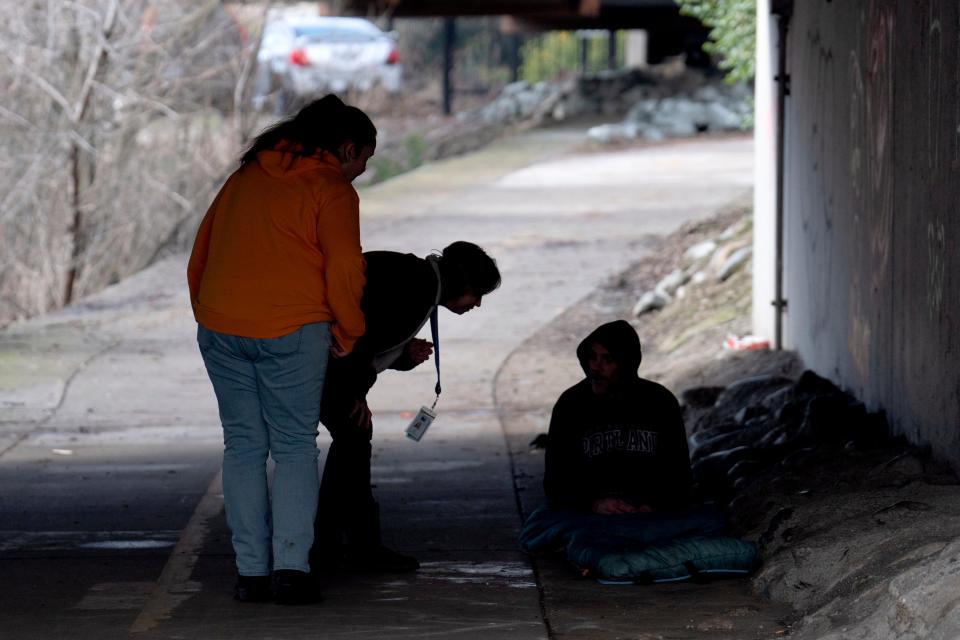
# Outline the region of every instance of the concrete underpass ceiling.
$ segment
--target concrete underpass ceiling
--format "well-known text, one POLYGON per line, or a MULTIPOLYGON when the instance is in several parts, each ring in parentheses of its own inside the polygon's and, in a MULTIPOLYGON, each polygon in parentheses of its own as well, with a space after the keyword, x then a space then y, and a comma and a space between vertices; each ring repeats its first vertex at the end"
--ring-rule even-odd
POLYGON ((447 17, 503 15, 512 17, 518 27, 533 30, 564 29, 656 29, 687 30, 703 27, 694 19, 680 15, 678 6, 671 0, 344 0, 342 6, 345 13, 361 15, 391 15, 396 18, 411 17, 447 17))

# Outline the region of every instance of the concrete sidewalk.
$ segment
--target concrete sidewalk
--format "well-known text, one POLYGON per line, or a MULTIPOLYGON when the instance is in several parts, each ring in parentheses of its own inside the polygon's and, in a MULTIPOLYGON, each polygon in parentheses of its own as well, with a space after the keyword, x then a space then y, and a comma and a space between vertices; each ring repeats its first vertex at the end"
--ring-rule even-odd
MULTIPOLYGON (((0 333, 0 478, 2 482, 0 568, 19 588, 0 592, 2 637, 323 638, 765 637, 756 615, 733 636, 726 622, 661 626, 697 608, 714 587, 612 588, 574 580, 561 565, 534 565, 515 548, 522 512, 536 501, 540 459, 524 453, 528 434, 544 429, 544 400, 577 379, 578 369, 539 368, 528 358, 511 358, 531 336, 603 281, 643 255, 659 235, 710 212, 750 186, 752 157, 749 139, 695 140, 647 148, 586 154, 573 151, 583 132, 557 129, 527 132, 465 157, 429 166, 362 192, 364 247, 426 253, 461 238, 479 243, 499 260, 504 285, 464 318, 441 313, 444 384, 438 419, 423 442, 415 444, 401 435, 410 412, 432 400, 433 367, 384 375, 371 397, 375 426, 374 484, 383 510, 385 542, 420 558, 424 568, 413 576, 341 576, 330 579, 322 606, 301 608, 237 604, 230 598, 234 576, 218 481, 220 435, 214 399, 195 348, 181 257, 164 262, 70 309, 0 333), (495 400, 495 380, 506 362, 510 380, 524 380, 542 391, 530 405, 502 407, 495 400)), ((702 621, 760 608, 733 584, 727 596, 697 614, 702 621)))

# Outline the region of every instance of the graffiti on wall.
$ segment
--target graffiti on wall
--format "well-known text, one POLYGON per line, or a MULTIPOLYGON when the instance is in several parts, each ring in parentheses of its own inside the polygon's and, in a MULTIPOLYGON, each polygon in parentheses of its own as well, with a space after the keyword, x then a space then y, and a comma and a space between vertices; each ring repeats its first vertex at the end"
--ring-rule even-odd
POLYGON ((947 249, 946 244, 946 231, 944 222, 938 217, 934 220, 929 222, 927 226, 927 246, 928 264, 926 281, 927 303, 927 309, 931 320, 938 321, 943 306, 945 286, 947 249))
POLYGON ((875 0, 870 3, 868 25, 870 35, 869 46, 870 57, 866 83, 867 88, 866 115, 872 134, 867 139, 871 146, 868 155, 870 165, 871 193, 873 212, 877 216, 871 226, 872 232, 871 242, 873 274, 872 282, 875 293, 887 285, 891 246, 894 185, 892 150, 893 120, 893 86, 894 78, 893 59, 895 10, 891 3, 882 3, 875 0))
POLYGON ((871 370, 872 321, 869 307, 861 293, 864 285, 860 270, 855 270, 851 277, 851 295, 849 301, 848 349, 852 365, 858 379, 862 384, 867 380, 871 370))
MULTIPOLYGON (((849 174, 854 205, 852 210, 853 226, 861 230, 865 224, 862 205, 868 191, 868 173, 864 167, 869 130, 866 111, 865 77, 859 49, 854 47, 849 53, 847 71, 851 89, 849 134, 850 158, 849 174)), ((850 284, 850 293, 848 314, 849 322, 847 343, 852 365, 859 380, 864 381, 870 370, 871 321, 864 302, 864 284, 860 270, 854 269, 850 284)), ((859 22, 865 23, 865 15, 861 14, 859 22)))
POLYGON ((893 231, 894 184, 892 151, 893 141, 893 53, 895 42, 895 10, 890 4, 874 0, 861 9, 857 22, 864 34, 857 38, 848 55, 848 67, 850 92, 850 168, 854 222, 868 241, 858 265, 853 266, 856 276, 852 279, 849 302, 848 349, 852 364, 860 380, 865 382, 873 370, 871 359, 876 338, 871 328, 880 310, 877 305, 890 295, 889 289, 893 231), (866 42, 865 50, 858 46, 859 42, 866 42), (860 277, 861 272, 868 273, 867 277, 860 277))
MULTIPOLYGON (((850 159, 850 172, 852 192, 856 202, 862 202, 865 194, 865 175, 863 170, 864 156, 863 141, 865 137, 864 81, 862 67, 858 50, 854 49, 849 52, 849 65, 848 72, 851 83, 850 119, 849 134, 851 154, 850 159)), ((853 214, 855 223, 859 225, 861 216, 860 208, 855 208, 853 214)))
MULTIPOLYGON (((834 260, 842 261, 831 245, 835 241, 834 220, 837 185, 845 183, 845 176, 838 157, 830 152, 836 143, 835 119, 836 97, 841 80, 837 71, 838 63, 828 36, 816 28, 802 34, 807 42, 794 50, 803 52, 803 57, 789 63, 797 69, 796 75, 805 79, 808 85, 794 85, 791 93, 798 98, 788 101, 788 111, 785 121, 789 129, 787 147, 794 145, 805 150, 794 157, 804 163, 803 170, 787 167, 790 192, 788 196, 789 205, 799 212, 798 222, 806 247, 798 257, 824 268, 807 268, 788 272, 805 274, 797 284, 805 289, 804 295, 795 295, 794 302, 803 305, 803 300, 813 301, 820 299, 832 301, 846 292, 846 284, 837 282, 834 277, 834 260)), ((829 330, 834 307, 829 303, 809 305, 813 315, 805 328, 813 335, 829 330)))
POLYGON ((939 137, 940 131, 943 102, 941 98, 943 83, 945 77, 944 66, 943 31, 941 17, 939 13, 939 5, 931 3, 929 8, 926 53, 926 68, 927 72, 926 87, 928 94, 926 102, 927 109, 926 128, 926 140, 927 164, 929 169, 937 169, 940 164, 940 150, 941 146, 939 137))
MULTIPOLYGON (((940 3, 930 3, 927 21, 929 25, 927 32, 927 77, 926 86, 927 92, 926 151, 928 176, 943 176, 945 168, 941 156, 944 95, 944 84, 947 74, 944 66, 945 54, 942 10, 940 3)), ((946 234, 944 222, 939 216, 927 224, 927 244, 926 305, 930 320, 937 321, 943 306, 946 261, 946 234)))
POLYGON ((960 2, 956 0, 859 0, 855 2, 809 1, 795 4, 792 58, 788 56, 795 89, 786 121, 790 135, 785 148, 788 165, 787 220, 788 296, 791 300, 790 335, 808 366, 861 393, 863 401, 887 410, 893 430, 925 444, 960 467, 960 369, 956 364, 960 351, 960 2), (830 195, 834 190, 838 202, 831 208, 830 195), (829 66, 827 52, 833 52, 834 64, 829 66), (833 181, 826 174, 835 169, 833 181))

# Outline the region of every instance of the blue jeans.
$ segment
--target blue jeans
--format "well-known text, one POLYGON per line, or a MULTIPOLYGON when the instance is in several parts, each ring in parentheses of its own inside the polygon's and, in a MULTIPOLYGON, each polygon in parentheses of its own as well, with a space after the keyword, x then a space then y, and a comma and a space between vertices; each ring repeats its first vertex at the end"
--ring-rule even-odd
POLYGON ((316 441, 322 390, 331 339, 329 323, 313 323, 279 338, 259 339, 226 335, 198 326, 198 344, 218 401, 220 417, 224 433, 223 488, 226 518, 231 531, 238 573, 245 576, 269 575, 271 569, 271 544, 273 556, 272 569, 309 570, 308 555, 313 539, 313 527, 319 488, 316 441), (268 452, 275 462, 273 482, 272 521, 266 470, 268 452))

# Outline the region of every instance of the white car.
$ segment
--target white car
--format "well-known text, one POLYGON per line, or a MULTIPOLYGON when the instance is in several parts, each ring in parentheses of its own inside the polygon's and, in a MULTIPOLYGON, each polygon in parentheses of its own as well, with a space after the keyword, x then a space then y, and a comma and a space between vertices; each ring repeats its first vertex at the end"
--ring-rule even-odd
POLYGON ((261 71, 269 74, 270 80, 265 83, 273 86, 260 86, 258 93, 264 96, 268 91, 279 89, 291 93, 293 98, 311 98, 330 91, 340 92, 352 89, 363 91, 379 85, 393 94, 401 89, 402 69, 395 40, 369 21, 361 18, 312 16, 273 20, 266 25, 258 56, 261 71))

